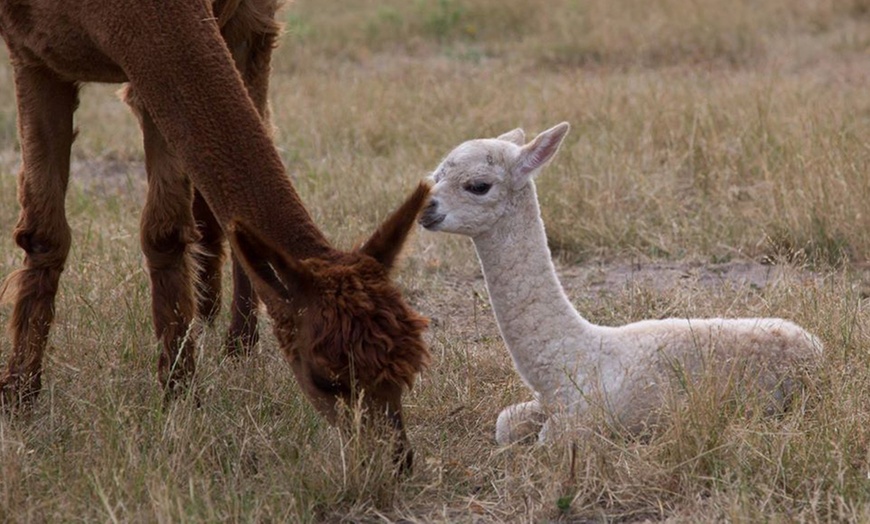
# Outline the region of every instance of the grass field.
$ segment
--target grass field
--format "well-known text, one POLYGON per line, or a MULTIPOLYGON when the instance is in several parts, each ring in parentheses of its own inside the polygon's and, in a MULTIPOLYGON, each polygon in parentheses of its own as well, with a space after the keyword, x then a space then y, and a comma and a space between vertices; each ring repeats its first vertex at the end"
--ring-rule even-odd
MULTIPOLYGON (((331 521, 493 522, 506 521, 870 521, 870 184, 870 1, 742 0, 604 0, 531 2, 520 0, 299 0, 281 12, 287 30, 275 55, 271 98, 276 144, 313 218, 339 246, 348 247, 363 237, 459 142, 522 127, 531 135, 564 120, 573 124, 565 145, 538 181, 546 228, 567 292, 579 311, 592 321, 608 325, 669 316, 780 316, 794 320, 821 337, 827 349, 816 378, 792 411, 774 420, 748 416, 694 394, 649 441, 592 432, 548 446, 496 447, 492 433, 500 408, 530 398, 499 336, 471 243, 463 238, 417 232, 396 278, 415 307, 431 319, 432 365, 404 401, 417 461, 413 475, 398 482, 389 474, 383 446, 327 427, 300 394, 267 326, 256 354, 240 362, 224 361, 218 349, 226 315, 203 338, 198 356, 201 408, 185 398, 163 411, 155 374, 158 346, 151 332, 149 293, 136 231, 145 185, 139 130, 111 86, 84 86, 67 208, 75 239, 58 298, 40 400, 27 418, 0 417, 0 522, 331 521)), ((23 254, 12 242, 18 157, 12 72, 4 56, 0 66, 0 277, 19 267, 23 254)), ((4 359, 11 346, 3 336, 0 351, 4 359)))

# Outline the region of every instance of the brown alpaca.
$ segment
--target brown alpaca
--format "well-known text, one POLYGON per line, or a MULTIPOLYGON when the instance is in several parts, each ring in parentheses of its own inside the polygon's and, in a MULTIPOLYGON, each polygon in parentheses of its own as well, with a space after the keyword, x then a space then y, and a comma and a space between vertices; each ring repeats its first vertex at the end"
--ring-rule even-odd
MULTIPOLYGON (((130 82, 126 98, 140 119, 144 139, 149 188, 142 220, 141 240, 151 279, 154 326, 162 344, 157 376, 168 393, 188 383, 194 374, 192 323, 196 314, 194 245, 203 239, 208 253, 219 254, 223 227, 274 321, 277 337, 304 392, 326 417, 335 421, 337 404, 360 400, 376 418, 385 417, 400 436, 397 447, 404 464, 411 464, 401 414, 401 394, 430 359, 422 337, 427 321, 408 308, 388 274, 429 191, 422 185, 360 248, 344 253, 333 248, 312 221, 289 180, 261 117, 265 117, 270 54, 278 32, 273 17, 278 0, 127 1, 123 0, 7 0, 0 3, 0 31, 7 44, 14 70, 23 165, 19 180, 20 217, 13 237, 25 253, 24 267, 6 279, 14 304, 10 325, 12 348, 7 371, 0 381, 3 402, 11 406, 33 397, 40 390, 41 363, 53 314, 54 300, 72 237, 63 209, 79 82, 130 82)), ((246 323, 255 298, 240 270, 234 272, 238 286, 232 335, 244 347, 254 342, 253 322, 246 323)), ((198 311, 209 316, 216 310, 220 257, 208 255, 199 258, 204 295, 198 311)))

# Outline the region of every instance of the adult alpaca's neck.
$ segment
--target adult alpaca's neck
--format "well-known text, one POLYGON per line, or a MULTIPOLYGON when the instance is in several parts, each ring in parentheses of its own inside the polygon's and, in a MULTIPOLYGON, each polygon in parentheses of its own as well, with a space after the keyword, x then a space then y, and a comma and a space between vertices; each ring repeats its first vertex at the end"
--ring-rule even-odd
POLYGON ((481 235, 472 238, 483 270, 489 295, 500 330, 521 376, 538 393, 549 393, 554 383, 561 382, 567 371, 575 373, 580 370, 559 370, 553 363, 575 361, 577 356, 568 361, 563 354, 566 350, 575 353, 584 346, 581 342, 595 328, 579 315, 568 299, 557 277, 548 246, 533 181, 529 180, 526 186, 514 194, 508 208, 495 226, 481 235), (565 341, 570 341, 571 348, 566 347, 565 341))
POLYGON ((288 177, 270 137, 251 100, 224 44, 216 24, 202 22, 211 16, 209 4, 197 2, 182 2, 157 5, 142 5, 125 16, 111 17, 111 27, 100 33, 104 49, 113 49, 113 56, 143 100, 161 133, 172 146, 196 186, 200 190, 223 226, 236 219, 257 226, 263 234, 298 259, 322 256, 333 250, 329 243, 314 223, 288 177), (168 47, 161 39, 174 34, 174 45, 168 47), (155 54, 154 49, 165 50, 155 54))

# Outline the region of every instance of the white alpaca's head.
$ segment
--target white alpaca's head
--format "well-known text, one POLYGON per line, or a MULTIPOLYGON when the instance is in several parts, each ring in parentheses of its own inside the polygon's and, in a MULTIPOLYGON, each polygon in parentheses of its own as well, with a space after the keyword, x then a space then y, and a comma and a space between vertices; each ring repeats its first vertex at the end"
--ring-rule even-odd
POLYGON ((449 153, 431 175, 434 184, 429 202, 418 220, 428 230, 462 234, 472 237, 485 233, 496 224, 507 211, 513 195, 527 186, 531 180, 556 153, 570 127, 568 123, 563 122, 541 133, 530 142, 525 144, 525 135, 522 129, 516 129, 493 139, 478 139, 464 142, 449 153))

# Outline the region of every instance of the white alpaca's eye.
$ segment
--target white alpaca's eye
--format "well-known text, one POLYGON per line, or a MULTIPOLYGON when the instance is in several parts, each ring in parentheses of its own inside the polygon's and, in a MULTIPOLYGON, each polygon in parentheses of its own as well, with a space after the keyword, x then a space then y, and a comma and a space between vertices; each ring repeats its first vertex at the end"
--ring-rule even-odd
POLYGON ((484 195, 489 191, 493 184, 478 182, 480 183, 471 183, 464 186, 464 189, 469 192, 476 195, 484 195))

